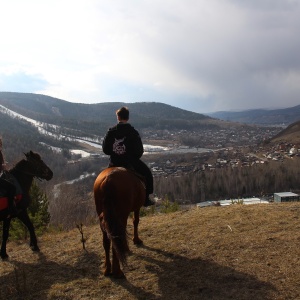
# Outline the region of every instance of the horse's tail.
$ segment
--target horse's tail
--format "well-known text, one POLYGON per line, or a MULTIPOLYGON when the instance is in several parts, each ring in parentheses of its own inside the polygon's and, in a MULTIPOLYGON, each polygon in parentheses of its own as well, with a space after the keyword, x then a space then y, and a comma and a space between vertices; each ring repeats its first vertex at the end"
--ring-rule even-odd
POLYGON ((128 241, 127 238, 126 223, 124 224, 117 215, 117 211, 116 210, 118 206, 118 200, 116 191, 116 187, 110 182, 108 180, 107 184, 103 204, 103 215, 105 230, 108 236, 112 243, 112 246, 118 258, 122 265, 127 265, 127 255, 129 251, 128 241))

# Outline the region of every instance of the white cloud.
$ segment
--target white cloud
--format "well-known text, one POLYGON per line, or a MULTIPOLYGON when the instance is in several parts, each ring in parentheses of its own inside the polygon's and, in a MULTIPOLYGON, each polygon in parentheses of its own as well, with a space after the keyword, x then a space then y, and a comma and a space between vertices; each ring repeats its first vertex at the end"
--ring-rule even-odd
POLYGON ((145 0, 141 1, 127 0, 106 1, 102 0, 26 0, 1 1, 0 20, 1 47, 0 52, 0 91, 11 87, 13 92, 24 91, 37 92, 75 102, 126 101, 159 101, 190 110, 205 112, 215 110, 244 109, 260 107, 281 107, 283 101, 288 106, 298 105, 300 69, 299 47, 300 9, 298 1, 282 0, 239 1, 235 0, 189 0, 185 1, 173 0, 160 1, 156 0, 145 0), (6 83, 13 80, 15 85, 6 83))

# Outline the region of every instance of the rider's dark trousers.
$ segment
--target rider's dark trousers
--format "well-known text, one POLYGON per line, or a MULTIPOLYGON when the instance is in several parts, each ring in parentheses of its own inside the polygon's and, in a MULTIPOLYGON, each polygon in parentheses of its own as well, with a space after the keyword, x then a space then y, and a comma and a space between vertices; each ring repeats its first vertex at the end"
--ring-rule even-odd
POLYGON ((146 194, 148 195, 153 193, 153 177, 150 168, 141 160, 133 160, 135 161, 131 161, 131 163, 136 171, 145 177, 146 183, 146 194))

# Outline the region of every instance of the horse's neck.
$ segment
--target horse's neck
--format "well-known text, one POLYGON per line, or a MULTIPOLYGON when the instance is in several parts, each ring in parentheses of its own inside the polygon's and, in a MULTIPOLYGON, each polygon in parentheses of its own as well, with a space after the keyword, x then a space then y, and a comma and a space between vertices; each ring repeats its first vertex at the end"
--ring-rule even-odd
POLYGON ((16 179, 18 182, 21 188, 23 193, 28 194, 33 180, 33 176, 31 175, 29 175, 17 170, 16 168, 15 168, 10 171, 10 172, 16 179))

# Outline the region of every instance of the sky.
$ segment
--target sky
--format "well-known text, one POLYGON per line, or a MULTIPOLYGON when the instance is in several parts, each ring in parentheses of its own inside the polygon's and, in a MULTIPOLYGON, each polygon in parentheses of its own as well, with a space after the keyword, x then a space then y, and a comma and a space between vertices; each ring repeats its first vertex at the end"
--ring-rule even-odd
POLYGON ((205 113, 217 111, 237 111, 259 108, 269 109, 290 107, 300 105, 300 0, 112 0, 0 0, 0 91, 44 94, 71 102, 86 103, 115 102, 160 102, 198 113, 205 113))

